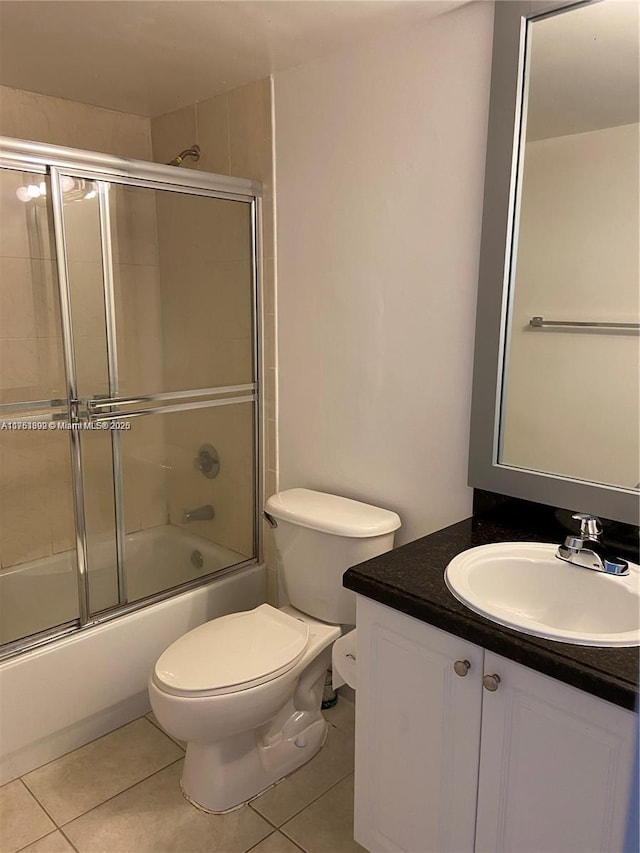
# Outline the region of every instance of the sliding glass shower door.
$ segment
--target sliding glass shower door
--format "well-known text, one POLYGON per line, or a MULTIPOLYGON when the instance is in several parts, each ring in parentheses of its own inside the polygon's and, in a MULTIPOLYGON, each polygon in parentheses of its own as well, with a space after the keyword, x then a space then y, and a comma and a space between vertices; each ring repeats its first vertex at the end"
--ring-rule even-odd
MULTIPOLYGON (((21 423, 44 412, 53 425, 31 439, 26 430, 1 430, 0 555, 3 570, 42 558, 45 568, 38 573, 29 563, 18 599, 29 609, 44 587, 43 574, 63 584, 54 558, 64 553, 67 608, 29 619, 22 615, 0 644, 64 624, 89 624, 158 597, 256 557, 257 395, 255 200, 249 193, 198 185, 194 172, 181 184, 176 171, 157 166, 158 177, 114 174, 114 168, 77 167, 59 162, 34 177, 0 168, 2 197, 25 225, 20 239, 0 226, 0 264, 21 267, 11 279, 15 291, 2 287, 3 302, 13 299, 9 335, 4 309, 0 321, 0 401, 2 421, 15 412, 21 423), (47 505, 46 548, 35 547, 42 520, 36 497, 44 491, 47 505), (23 541, 31 540, 33 547, 16 553, 9 528, 19 516, 23 541), (35 180, 43 188, 36 206, 34 192, 15 193, 35 180)), ((17 604, 0 585, 0 619, 17 604)))
POLYGON ((250 203, 169 189, 62 173, 53 173, 60 188, 60 230, 64 235, 79 418, 86 428, 80 431, 80 459, 84 497, 88 594, 87 610, 90 615, 153 595, 255 556, 255 365, 253 217, 250 203), (118 574, 104 570, 117 564, 118 574), (208 456, 215 460, 206 471, 208 456))

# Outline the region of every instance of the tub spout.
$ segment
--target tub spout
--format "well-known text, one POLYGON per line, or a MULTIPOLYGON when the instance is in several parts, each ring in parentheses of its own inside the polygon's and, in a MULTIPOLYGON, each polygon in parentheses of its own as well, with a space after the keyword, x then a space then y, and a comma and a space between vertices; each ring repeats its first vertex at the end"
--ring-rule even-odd
POLYGON ((214 517, 214 510, 212 505, 205 505, 200 507, 190 510, 184 512, 182 522, 187 523, 195 521, 203 521, 212 520, 214 517))

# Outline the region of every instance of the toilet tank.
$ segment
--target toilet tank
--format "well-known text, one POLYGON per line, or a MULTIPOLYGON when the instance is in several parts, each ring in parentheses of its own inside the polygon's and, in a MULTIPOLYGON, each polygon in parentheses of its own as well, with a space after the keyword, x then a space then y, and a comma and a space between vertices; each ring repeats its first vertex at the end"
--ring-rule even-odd
POLYGON ((394 512, 342 497, 301 488, 284 491, 270 497, 265 506, 266 514, 277 522, 274 532, 279 569, 288 598, 295 608, 320 620, 334 624, 355 624, 355 593, 342 587, 342 576, 349 567, 392 549, 396 530, 402 525, 399 516, 394 512))

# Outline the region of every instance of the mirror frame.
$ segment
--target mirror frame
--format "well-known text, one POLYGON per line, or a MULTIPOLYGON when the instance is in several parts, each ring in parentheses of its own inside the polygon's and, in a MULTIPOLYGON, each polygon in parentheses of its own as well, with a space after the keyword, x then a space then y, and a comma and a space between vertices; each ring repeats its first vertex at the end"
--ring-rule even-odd
POLYGON ((512 0, 495 4, 491 85, 479 275, 472 399, 469 463, 469 486, 566 509, 591 513, 636 525, 639 521, 640 495, 634 490, 569 478, 565 476, 519 468, 498 463, 499 424, 507 318, 507 306, 513 236, 517 229, 514 223, 517 188, 520 129, 526 59, 525 55, 527 20, 543 14, 588 5, 596 0, 512 0))

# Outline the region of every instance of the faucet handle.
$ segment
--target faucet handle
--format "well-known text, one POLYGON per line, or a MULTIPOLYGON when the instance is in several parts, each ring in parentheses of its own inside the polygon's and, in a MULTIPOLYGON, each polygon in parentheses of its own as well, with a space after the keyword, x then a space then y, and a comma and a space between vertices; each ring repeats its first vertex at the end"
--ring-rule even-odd
POLYGON ((572 518, 580 521, 580 536, 583 538, 594 539, 598 540, 602 533, 602 525, 598 517, 588 514, 577 513, 572 515, 572 518))

